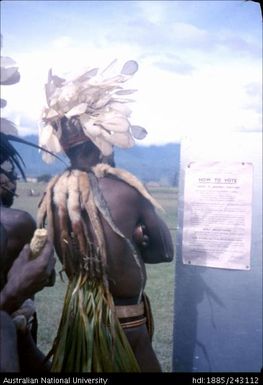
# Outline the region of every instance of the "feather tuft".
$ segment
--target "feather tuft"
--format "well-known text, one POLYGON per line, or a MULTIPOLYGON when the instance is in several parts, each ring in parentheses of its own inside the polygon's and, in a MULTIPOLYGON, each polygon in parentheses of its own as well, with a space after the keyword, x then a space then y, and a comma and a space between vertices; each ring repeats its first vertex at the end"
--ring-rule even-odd
MULTIPOLYGON (((81 124, 84 135, 93 142, 100 150, 105 157, 111 154, 114 146, 118 146, 126 148, 133 146, 134 142, 133 137, 137 139, 144 138, 147 133, 145 129, 141 128, 137 130, 130 125, 129 118, 132 111, 125 105, 133 100, 125 97, 137 91, 133 89, 128 89, 123 85, 138 71, 138 63, 132 60, 126 62, 122 68, 121 73, 116 73, 115 66, 117 60, 113 60, 104 70, 100 71, 96 68, 87 71, 73 80, 67 81, 52 74, 52 70, 49 70, 47 83, 45 87, 46 91, 47 107, 43 108, 42 119, 44 126, 40 128, 40 142, 44 148, 48 149, 56 153, 63 151, 63 147, 58 144, 61 132, 51 128, 59 125, 58 122, 64 116, 69 119, 73 117, 77 117, 81 124), (125 133, 119 136, 118 133, 125 133)), ((48 162, 52 159, 47 155, 43 154, 44 160, 48 162)))

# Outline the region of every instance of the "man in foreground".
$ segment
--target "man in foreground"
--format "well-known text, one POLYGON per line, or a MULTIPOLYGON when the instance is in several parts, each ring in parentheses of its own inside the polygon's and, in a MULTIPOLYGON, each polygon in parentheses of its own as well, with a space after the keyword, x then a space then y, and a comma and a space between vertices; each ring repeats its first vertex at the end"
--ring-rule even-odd
POLYGON ((29 259, 31 254, 29 244, 36 228, 35 221, 27 212, 11 208, 16 190, 16 178, 15 165, 21 170, 23 175, 22 167, 19 161, 19 155, 8 140, 8 136, 1 132, 0 187, 0 209, 1 213, 0 234, 0 332, 1 336, 0 351, 0 372, 14 372, 31 370, 35 371, 48 369, 48 364, 44 364, 44 356, 36 347, 37 324, 34 304, 31 299, 36 293, 52 283, 50 277, 54 278, 54 268, 55 262, 53 245, 48 241, 40 255, 34 260, 29 259))
MULTIPOLYGON (((0 295, 0 372, 22 372, 26 371, 37 372, 41 372, 49 370, 49 364, 44 361, 45 357, 37 348, 31 332, 31 321, 35 311, 33 303, 29 298, 35 295, 35 293, 41 290, 46 286, 53 271, 55 263, 53 245, 48 241, 40 254, 35 260, 30 260, 30 249, 28 244, 24 247, 8 272, 5 285, 1 288, 0 295)), ((1 236, 0 240, 1 244, 1 256, 5 256, 7 249, 7 236, 3 226, 0 223, 0 228, 1 236)))
MULTIPOLYGON (((54 283, 54 267, 55 263, 53 247, 48 241, 37 259, 31 261, 29 243, 34 233, 36 226, 34 219, 26 211, 11 209, 16 191, 17 170, 19 171, 24 179, 23 160, 10 141, 14 141, 37 147, 33 144, 17 137, 17 130, 14 124, 1 116, 0 121, 0 230, 0 351, 0 372, 34 370, 46 370, 47 365, 43 363, 43 356, 36 347, 36 340, 37 326, 35 309, 32 299, 35 293, 41 290, 46 286, 54 283)), ((20 75, 16 63, 10 58, 1 56, 1 86, 11 85, 20 81, 20 75)), ((5 107, 7 102, 1 98, 1 108, 5 107)))
MULTIPOLYGON (((144 292, 146 281, 145 263, 170 262, 173 258, 173 246, 170 232, 155 210, 154 205, 158 206, 139 180, 130 173, 101 162, 102 156, 109 156, 112 152, 112 143, 124 147, 130 147, 133 143, 126 107, 118 101, 120 97, 114 97, 114 91, 121 95, 121 83, 125 82, 137 69, 135 62, 126 62, 120 75, 108 79, 97 77, 93 69, 72 82, 67 83, 62 79, 49 74, 49 81, 46 86, 48 107, 44 114, 44 121, 47 126, 43 128, 40 144, 49 150, 64 150, 70 161, 70 168, 50 182, 39 206, 38 225, 44 227, 46 220, 50 239, 54 242, 57 253, 69 278, 69 282, 60 325, 52 352, 53 356, 52 371, 93 372, 132 371, 157 372, 161 370, 160 366, 151 344, 152 322, 149 301, 144 292), (82 102, 75 107, 74 102, 82 102)), ((144 129, 136 125, 132 133, 140 136, 144 129)))

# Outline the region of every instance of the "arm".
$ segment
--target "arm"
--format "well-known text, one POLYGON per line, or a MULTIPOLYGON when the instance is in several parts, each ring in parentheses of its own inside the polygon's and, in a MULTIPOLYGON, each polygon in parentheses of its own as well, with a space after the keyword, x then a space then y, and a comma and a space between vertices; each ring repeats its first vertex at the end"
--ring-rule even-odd
POLYGON ((20 367, 20 372, 22 373, 26 372, 27 373, 39 373, 43 372, 44 373, 49 372, 51 367, 50 362, 46 360, 45 354, 40 351, 36 345, 28 328, 25 332, 20 332, 18 329, 17 336, 17 342, 20 367))
POLYGON ((16 259, 23 248, 25 244, 29 243, 34 233, 36 227, 35 222, 31 215, 24 211, 20 210, 1 207, 1 222, 4 227, 6 231, 7 236, 6 257, 4 262, 3 260, 4 266, 2 268, 3 273, 7 274, 7 273, 15 259, 16 259))
MULTIPOLYGON (((139 243, 142 246, 139 246, 144 263, 152 263, 169 262, 173 260, 174 252, 173 244, 170 232, 167 226, 163 220, 159 217, 155 211, 154 207, 147 201, 143 199, 140 222, 140 228, 135 230, 135 240, 136 238, 136 232, 138 235, 138 230, 141 235, 141 239, 139 243)), ((138 242, 138 236, 137 238, 137 244, 138 242)))
POLYGON ((7 248, 7 232, 1 222, 0 225, 0 290, 1 290, 5 283, 5 278, 4 269, 6 264, 7 258, 7 252, 6 254, 7 248))
POLYGON ((10 314, 17 310, 25 300, 44 288, 45 286, 49 285, 49 279, 54 271, 55 261, 53 247, 51 243, 47 242, 40 254, 36 259, 30 261, 30 250, 29 245, 25 245, 23 249, 13 264, 7 276, 7 282, 0 294, 0 309, 4 310, 10 314))
POLYGON ((1 221, 7 231, 8 239, 8 249, 16 251, 20 252, 25 244, 29 243, 33 235, 36 228, 36 224, 35 221, 30 214, 22 210, 12 209, 5 208, 1 210, 1 221))

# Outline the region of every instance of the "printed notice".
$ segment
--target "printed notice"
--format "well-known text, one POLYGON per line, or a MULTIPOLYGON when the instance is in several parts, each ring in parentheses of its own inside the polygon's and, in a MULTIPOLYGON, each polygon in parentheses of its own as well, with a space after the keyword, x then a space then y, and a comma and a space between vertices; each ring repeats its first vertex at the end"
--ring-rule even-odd
POLYGON ((250 266, 252 192, 253 172, 253 164, 242 162, 192 162, 187 165, 185 173, 183 239, 182 249, 183 263, 195 265, 219 268, 249 270, 250 266))

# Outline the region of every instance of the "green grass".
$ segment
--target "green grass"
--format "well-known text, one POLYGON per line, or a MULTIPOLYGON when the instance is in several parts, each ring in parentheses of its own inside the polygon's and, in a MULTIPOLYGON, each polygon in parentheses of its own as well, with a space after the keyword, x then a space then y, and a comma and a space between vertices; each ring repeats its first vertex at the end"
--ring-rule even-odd
MULTIPOLYGON (((155 330, 153 341, 153 346, 164 372, 172 372, 172 356, 173 308, 174 282, 174 262, 161 264, 146 265, 148 278, 146 288, 146 292, 150 299, 154 318, 155 330)), ((39 347, 44 353, 48 353, 56 334, 64 300, 64 295, 66 288, 66 276, 64 283, 61 279, 59 273, 61 266, 57 260, 56 267, 57 274, 55 287, 47 288, 36 294, 36 305, 37 309, 39 326, 38 333, 38 343, 39 347)), ((165 221, 170 229, 174 242, 175 240, 176 212, 177 204, 177 191, 175 188, 163 187, 150 188, 150 190, 153 195, 165 209, 165 213, 159 213, 165 221)), ((45 187, 45 183, 29 183, 19 182, 17 191, 19 195, 15 200, 13 207, 22 209, 28 212, 36 219, 37 206, 41 196, 29 196, 31 188, 37 194, 41 194, 45 187)))

